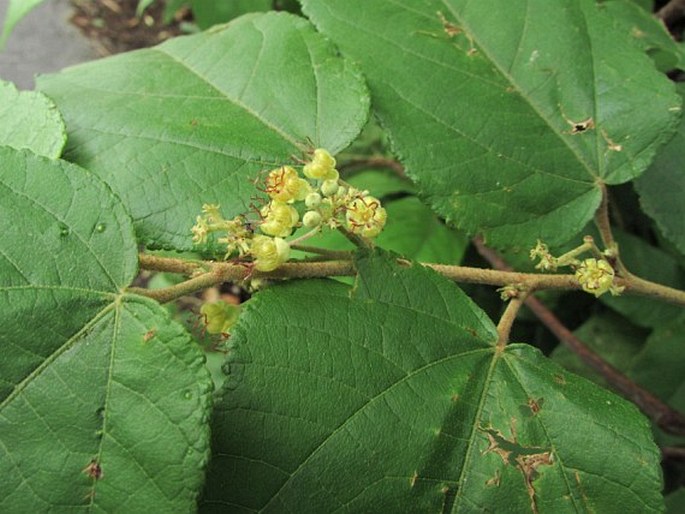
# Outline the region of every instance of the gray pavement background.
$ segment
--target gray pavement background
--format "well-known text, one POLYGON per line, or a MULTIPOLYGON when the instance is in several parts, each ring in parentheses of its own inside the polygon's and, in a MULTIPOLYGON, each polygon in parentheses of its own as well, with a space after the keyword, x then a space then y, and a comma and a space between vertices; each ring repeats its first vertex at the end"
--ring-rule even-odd
MULTIPOLYGON (((19 89, 34 89, 34 75, 42 73, 56 72, 67 66, 98 58, 88 39, 79 32, 68 20, 72 12, 69 0, 48 0, 37 7, 18 23, 9 38, 5 47, 0 53, 0 78, 14 82, 19 89)), ((3 24, 9 0, 0 0, 0 28, 3 24)))

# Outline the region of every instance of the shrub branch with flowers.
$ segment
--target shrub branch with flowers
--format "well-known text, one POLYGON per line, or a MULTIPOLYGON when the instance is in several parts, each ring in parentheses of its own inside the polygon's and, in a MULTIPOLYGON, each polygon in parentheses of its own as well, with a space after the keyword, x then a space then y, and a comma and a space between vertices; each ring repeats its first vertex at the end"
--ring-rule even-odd
POLYGON ((192 229, 193 241, 197 244, 206 243, 208 236, 214 232, 223 234, 216 242, 226 246, 225 259, 237 254, 238 259, 247 256, 252 257, 255 270, 261 271, 273 271, 289 259, 291 244, 297 244, 315 235, 324 227, 341 230, 366 238, 376 237, 383 229, 387 216, 379 200, 370 195, 368 191, 361 191, 347 184, 340 184, 335 160, 326 149, 314 149, 312 159, 304 164, 303 173, 312 183, 301 177, 292 166, 284 166, 271 170, 266 177, 264 190, 269 199, 268 203, 260 208, 254 207, 259 215, 259 220, 249 220, 246 215, 239 215, 231 220, 225 220, 220 213, 219 205, 205 204, 192 229), (302 226, 311 230, 291 241, 284 240, 297 228, 302 226), (301 221, 296 206, 304 210, 301 221), (263 234, 255 234, 252 227, 257 227, 263 234))
POLYGON ((681 335, 685 329, 683 170, 682 85, 672 82, 682 68, 682 50, 650 13, 631 1, 496 2, 431 1, 407 5, 376 0, 302 0, 302 13, 251 13, 202 33, 176 38, 154 48, 113 56, 38 78, 36 92, 18 92, 9 82, 0 84, 0 112, 13 121, 0 127, 0 349, 0 511, 311 512, 657 512, 682 506, 685 392, 681 335))

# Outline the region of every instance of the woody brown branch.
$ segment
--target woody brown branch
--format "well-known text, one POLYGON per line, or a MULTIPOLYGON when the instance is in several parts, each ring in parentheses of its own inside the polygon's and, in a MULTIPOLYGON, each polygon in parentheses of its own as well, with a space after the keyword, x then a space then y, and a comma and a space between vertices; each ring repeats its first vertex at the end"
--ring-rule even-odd
POLYGON ((683 18, 685 17, 685 0, 671 0, 656 13, 657 18, 659 18, 670 28, 683 18))

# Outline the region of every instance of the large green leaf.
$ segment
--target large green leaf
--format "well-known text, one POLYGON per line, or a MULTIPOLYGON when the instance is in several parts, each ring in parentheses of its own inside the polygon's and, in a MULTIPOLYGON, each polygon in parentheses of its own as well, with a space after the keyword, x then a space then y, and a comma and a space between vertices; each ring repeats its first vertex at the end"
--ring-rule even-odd
POLYGON ((365 124, 368 108, 368 93, 360 75, 350 63, 337 56, 331 44, 313 30, 307 21, 285 13, 244 16, 228 25, 198 35, 174 39, 154 48, 120 55, 75 67, 56 75, 40 78, 37 85, 54 99, 64 115, 70 134, 65 156, 98 174, 120 195, 133 216, 137 232, 144 242, 184 249, 191 248, 190 229, 203 203, 219 203, 226 217, 247 211, 256 190, 252 183, 263 170, 289 162, 292 154, 300 155, 310 141, 335 153, 347 146, 365 124))
POLYGON ((599 183, 617 184, 633 179, 645 170, 660 143, 669 136, 681 108, 672 84, 655 70, 650 59, 613 25, 613 20, 590 0, 529 0, 476 2, 464 0, 385 1, 351 0, 303 0, 304 10, 322 32, 334 40, 344 54, 358 61, 365 72, 379 118, 392 135, 395 150, 433 207, 444 217, 471 233, 484 232, 491 245, 531 247, 539 237, 552 244, 563 243, 578 233, 592 216, 600 201, 599 183))
POLYGON ((351 293, 345 286, 324 281, 291 283, 264 291, 251 301, 232 337, 233 346, 227 366, 229 375, 213 420, 213 457, 202 502, 204 512, 531 512, 656 512, 662 509, 659 453, 651 439, 648 423, 634 406, 583 379, 571 375, 527 345, 513 344, 500 352, 495 346, 496 328, 457 287, 431 271, 417 265, 400 267, 381 256, 360 259, 358 283, 351 293))
POLYGON ((77 166, 0 146, 0 229, 3 235, 0 245, 0 471, 0 511, 10 513, 84 510, 142 512, 152 507, 159 512, 187 512, 193 510, 208 452, 207 422, 211 382, 201 354, 183 328, 171 321, 163 308, 154 302, 122 292, 137 272, 137 250, 131 223, 120 202, 104 184, 77 166))
MULTIPOLYGON (((660 152, 652 166, 635 183, 635 187, 640 196, 640 202, 645 212, 654 219, 666 238, 674 244, 683 255, 685 255, 685 201, 683 201, 683 191, 685 191, 685 117, 682 117, 676 134, 666 147, 660 152)), ((678 84, 678 91, 685 98, 685 84, 678 84)))
POLYGON ((66 129, 60 114, 53 102, 44 95, 37 92, 19 92, 11 82, 0 81, 0 119, 5 120, 0 126, 0 145, 29 149, 38 154, 55 158, 59 157, 66 142, 66 129))

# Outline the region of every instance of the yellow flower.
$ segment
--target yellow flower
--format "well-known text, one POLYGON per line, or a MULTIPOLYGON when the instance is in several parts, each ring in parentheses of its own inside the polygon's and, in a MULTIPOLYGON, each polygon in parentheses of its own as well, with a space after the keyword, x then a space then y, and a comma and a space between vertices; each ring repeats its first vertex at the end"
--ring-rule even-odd
POLYGON ((266 179, 266 193, 274 200, 282 202, 290 202, 303 200, 311 191, 311 185, 304 179, 300 178, 296 170, 289 166, 282 166, 271 171, 266 179))
POLYGON ((288 237, 292 232, 293 228, 299 219, 299 214, 295 208, 285 203, 274 200, 260 210, 263 220, 260 226, 260 230, 265 234, 277 237, 288 237))
POLYGON ((369 238, 375 237, 380 233, 384 226, 388 215, 379 200, 372 196, 358 196, 350 201, 346 206, 346 217, 347 225, 351 232, 369 238))
POLYGON ((576 271, 575 276, 584 291, 594 295, 598 297, 608 291, 612 290, 612 294, 618 294, 613 291, 621 292, 613 288, 613 283, 615 272, 609 263, 603 260, 598 260, 594 258, 588 258, 582 262, 576 271))
POLYGON ((530 252, 530 259, 534 260, 539 257, 541 261, 534 267, 543 271, 556 271, 557 267, 557 259, 554 258, 549 251, 548 246, 538 239, 537 244, 530 252))
POLYGON ((221 205, 216 204, 203 204, 202 208, 202 212, 208 224, 212 224, 219 223, 224 220, 219 210, 221 205))
POLYGON ((272 238, 267 236, 255 235, 251 247, 251 252, 255 259, 255 268, 260 271, 271 271, 277 268, 287 260, 289 256, 290 248, 289 244, 284 240, 278 237, 272 238))
POLYGON ((197 216, 195 225, 190 229, 193 235, 192 239, 193 243, 198 244, 204 243, 206 241, 209 227, 204 217, 200 216, 197 216))
POLYGON ((314 151, 312 161, 306 164, 303 169, 305 176, 311 179, 322 180, 337 180, 339 177, 338 171, 335 169, 336 161, 327 150, 319 148, 314 151))
POLYGON ((222 229, 226 231, 226 236, 218 239, 218 244, 226 244, 226 259, 237 250, 240 256, 246 254, 249 250, 249 244, 252 234, 248 229, 246 220, 241 216, 237 216, 232 220, 223 222, 222 229))

